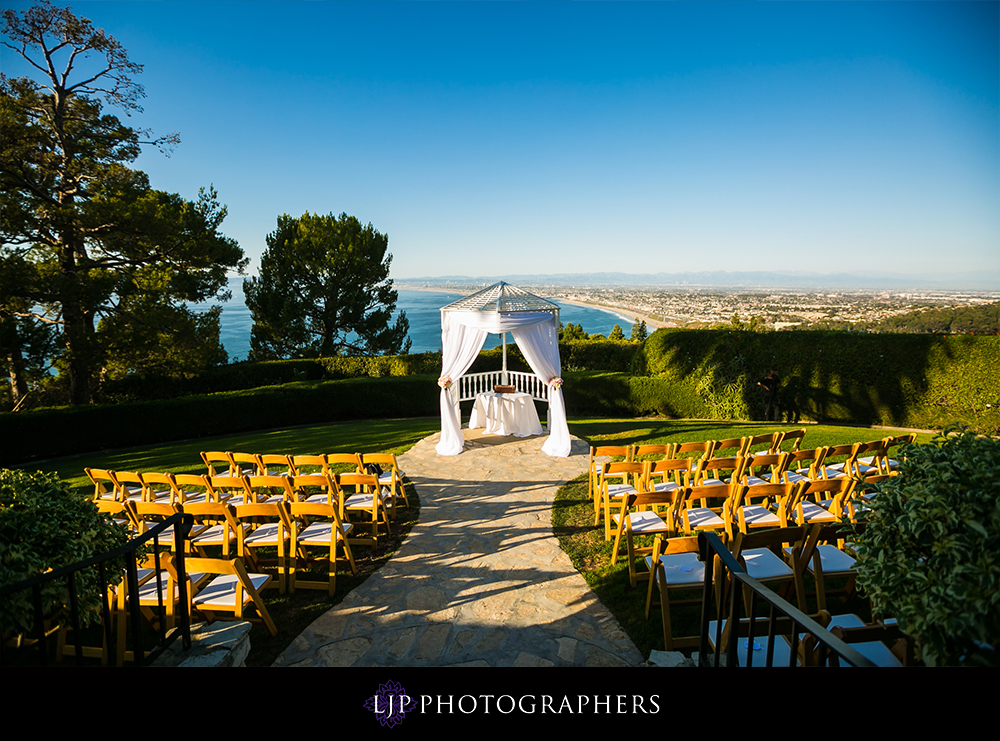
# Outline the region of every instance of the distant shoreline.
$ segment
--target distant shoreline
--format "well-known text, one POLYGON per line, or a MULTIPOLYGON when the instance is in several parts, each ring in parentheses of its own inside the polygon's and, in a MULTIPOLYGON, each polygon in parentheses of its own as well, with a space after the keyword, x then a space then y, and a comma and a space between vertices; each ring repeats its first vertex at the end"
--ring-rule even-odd
MULTIPOLYGON (((665 323, 659 320, 653 319, 647 314, 630 309, 619 307, 612 307, 605 305, 585 302, 563 298, 559 298, 558 300, 565 303, 585 308, 598 309, 614 314, 620 317, 624 317, 633 322, 638 321, 644 321, 648 328, 652 328, 656 329, 673 326, 678 326, 675 324, 665 323)), ((627 335, 629 327, 622 327, 623 332, 627 335)))
MULTIPOLYGON (((647 314, 632 309, 601 304, 584 302, 560 297, 558 301, 583 308, 589 308, 604 311, 631 322, 644 321, 648 328, 655 329, 674 326, 680 326, 676 323, 671 323, 653 319, 647 314)), ((454 294, 463 292, 460 290, 428 287, 424 286, 397 286, 397 290, 410 290, 454 294)), ((630 327, 622 327, 623 332, 627 335, 630 327)))

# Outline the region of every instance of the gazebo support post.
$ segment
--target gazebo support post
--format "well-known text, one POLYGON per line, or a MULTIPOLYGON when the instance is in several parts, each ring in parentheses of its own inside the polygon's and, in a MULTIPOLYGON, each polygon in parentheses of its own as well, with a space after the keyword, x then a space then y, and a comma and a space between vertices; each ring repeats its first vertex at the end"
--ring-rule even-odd
POLYGON ((502 335, 503 352, 502 369, 502 385, 509 385, 507 363, 507 350, 506 331, 502 335))

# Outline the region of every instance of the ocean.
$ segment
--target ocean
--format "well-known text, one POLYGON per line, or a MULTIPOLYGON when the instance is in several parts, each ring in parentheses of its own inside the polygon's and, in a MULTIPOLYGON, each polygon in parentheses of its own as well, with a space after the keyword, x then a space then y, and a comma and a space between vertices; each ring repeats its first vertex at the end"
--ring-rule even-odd
MULTIPOLYGON (((440 351, 441 345, 440 309, 466 295, 432 291, 398 290, 397 311, 405 311, 409 322, 409 337, 412 341, 410 352, 415 353, 440 351)), ((246 305, 242 288, 243 277, 229 280, 229 288, 232 292, 231 300, 223 303, 220 324, 221 340, 232 362, 246 359, 248 355, 252 320, 249 310, 246 305)), ((608 336, 615 324, 620 325, 627 338, 633 320, 608 310, 577 306, 553 300, 560 308, 560 320, 565 324, 581 324, 587 333, 608 336)), ((491 349, 501 344, 500 335, 490 335, 483 349, 491 349)), ((194 305, 194 309, 205 308, 218 302, 194 305)), ((508 335, 508 343, 513 341, 508 335)))

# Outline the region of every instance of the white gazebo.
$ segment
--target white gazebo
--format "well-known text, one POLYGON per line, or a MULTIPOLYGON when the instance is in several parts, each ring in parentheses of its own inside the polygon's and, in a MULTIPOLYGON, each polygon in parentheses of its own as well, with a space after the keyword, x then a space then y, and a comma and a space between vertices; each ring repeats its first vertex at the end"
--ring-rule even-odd
POLYGON ((460 401, 475 399, 477 394, 492 390, 495 384, 512 385, 536 399, 548 402, 548 439, 541 449, 549 455, 564 457, 570 455, 570 439, 560 378, 561 370, 558 340, 559 306, 502 281, 494 285, 441 308, 443 361, 440 402, 442 431, 436 450, 439 455, 459 455, 464 446, 459 409, 460 401), (487 334, 503 334, 503 368, 499 371, 465 375, 484 345, 487 334), (534 373, 507 371, 506 335, 509 331, 534 373))

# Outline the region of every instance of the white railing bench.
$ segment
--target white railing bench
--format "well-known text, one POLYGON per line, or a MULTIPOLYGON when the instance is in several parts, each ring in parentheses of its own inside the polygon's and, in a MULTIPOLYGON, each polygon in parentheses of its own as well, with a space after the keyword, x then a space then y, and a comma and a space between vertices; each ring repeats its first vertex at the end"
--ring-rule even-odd
MULTIPOLYGON (((474 401, 478 394, 492 392, 495 385, 513 385, 518 392, 526 393, 536 400, 548 403, 549 399, 549 386, 532 373, 499 370, 480 373, 468 374, 460 377, 457 382, 452 385, 450 390, 456 407, 463 401, 474 401)), ((546 419, 547 423, 552 414, 550 409, 546 419)), ((546 432, 549 428, 546 423, 546 432)))

